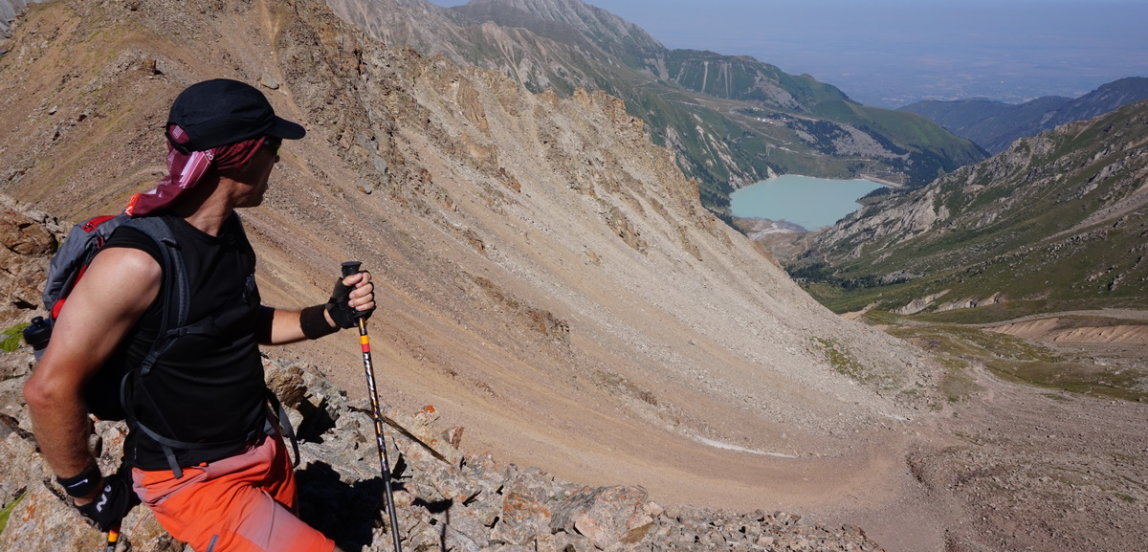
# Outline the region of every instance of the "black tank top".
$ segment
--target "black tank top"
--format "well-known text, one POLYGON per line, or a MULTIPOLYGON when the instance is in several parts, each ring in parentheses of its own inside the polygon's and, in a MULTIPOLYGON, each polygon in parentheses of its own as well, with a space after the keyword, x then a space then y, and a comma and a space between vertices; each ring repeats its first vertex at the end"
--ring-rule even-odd
MULTIPOLYGON (((169 439, 193 443, 218 443, 242 441, 245 436, 261 435, 266 419, 266 389, 257 340, 260 300, 254 278, 255 258, 238 216, 233 214, 225 223, 217 237, 204 233, 180 218, 163 214, 173 231, 188 270, 190 293, 189 325, 212 316, 216 325, 211 335, 189 335, 181 338, 159 358, 151 372, 137 379, 130 405, 138 421, 169 439)), ((166 289, 161 289, 156 298, 116 353, 127 366, 139 366, 159 331, 166 289)), ((148 470, 169 469, 169 465, 159 444, 132 427, 125 445, 125 457, 131 465, 148 470)), ((121 227, 113 233, 105 247, 129 247, 147 252, 163 266, 162 256, 155 241, 135 228, 121 227)), ((243 443, 228 450, 175 450, 180 467, 218 460, 243 450, 243 443)))

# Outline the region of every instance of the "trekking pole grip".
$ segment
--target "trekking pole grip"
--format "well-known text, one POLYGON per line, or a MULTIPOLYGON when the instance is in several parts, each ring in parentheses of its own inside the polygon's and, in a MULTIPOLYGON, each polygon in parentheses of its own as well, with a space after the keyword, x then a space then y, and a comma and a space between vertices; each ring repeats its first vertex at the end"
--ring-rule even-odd
POLYGON ((343 278, 344 277, 359 273, 362 262, 358 261, 346 261, 341 264, 342 274, 343 278))
MULTIPOLYGON (((362 262, 358 261, 346 261, 341 264, 341 270, 343 278, 359 273, 361 268, 362 262)), ((357 324, 360 330, 360 334, 365 340, 366 324, 366 320, 362 317, 356 316, 357 320, 357 324)))

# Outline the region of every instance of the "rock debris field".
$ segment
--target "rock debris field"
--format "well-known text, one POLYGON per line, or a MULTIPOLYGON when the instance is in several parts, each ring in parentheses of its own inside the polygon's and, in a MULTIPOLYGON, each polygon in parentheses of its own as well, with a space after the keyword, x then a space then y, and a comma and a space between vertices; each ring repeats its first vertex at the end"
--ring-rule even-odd
MULTIPOLYGON (((857 526, 827 527, 811 524, 798 515, 782 512, 738 512, 680 506, 663 507, 649 499, 646 490, 634 486, 590 487, 564 482, 537 469, 501 462, 487 454, 463 454, 458 447, 465 432, 462 427, 442 428, 432 406, 409 415, 388 409, 385 415, 401 541, 404 550, 510 551, 675 550, 782 551, 866 551, 882 549, 857 526)), ((329 385, 313 367, 270 360, 265 363, 271 387, 281 396, 299 433, 302 462, 299 468, 301 517, 333 538, 346 551, 387 550, 392 546, 383 505, 383 484, 368 401, 352 400, 329 385)), ((37 455, 19 392, 32 360, 29 354, 4 355, 0 453, 17 476, 0 480, 4 497, 15 497, 7 527, 0 534, 0 549, 30 551, 95 550, 102 544, 103 535, 88 527, 64 499, 37 455)), ((124 522, 124 538, 130 550, 153 552, 186 550, 161 529, 146 508, 136 508, 124 522)), ((95 422, 97 448, 106 473, 117 465, 125 430, 123 423, 95 422)))

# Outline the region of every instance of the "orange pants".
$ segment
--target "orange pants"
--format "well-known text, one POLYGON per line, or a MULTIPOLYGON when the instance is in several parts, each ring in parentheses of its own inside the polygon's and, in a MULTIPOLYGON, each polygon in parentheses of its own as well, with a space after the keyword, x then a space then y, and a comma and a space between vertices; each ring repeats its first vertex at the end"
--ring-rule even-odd
POLYGON ((274 436, 238 455, 203 465, 183 469, 183 478, 177 479, 169 470, 151 471, 133 469, 134 488, 141 499, 153 512, 158 522, 175 538, 189 544, 198 552, 332 552, 335 543, 294 516, 296 486, 292 465, 281 438, 274 436))

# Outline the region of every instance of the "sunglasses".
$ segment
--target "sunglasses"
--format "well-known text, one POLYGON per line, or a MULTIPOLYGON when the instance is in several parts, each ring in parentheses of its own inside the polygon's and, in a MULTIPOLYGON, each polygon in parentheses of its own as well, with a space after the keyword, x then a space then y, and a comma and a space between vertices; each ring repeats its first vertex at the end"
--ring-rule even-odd
POLYGON ((261 146, 270 150, 272 154, 277 154, 282 144, 282 139, 278 137, 266 136, 261 146))

